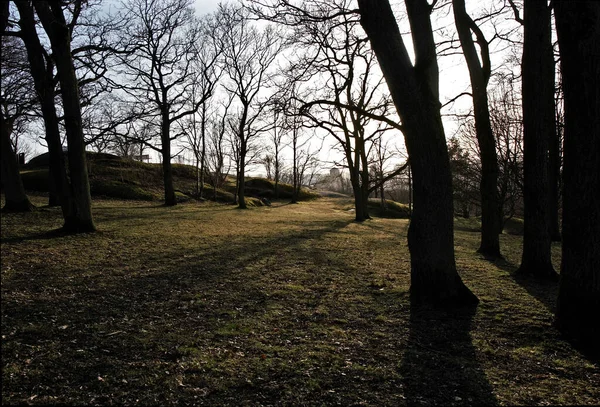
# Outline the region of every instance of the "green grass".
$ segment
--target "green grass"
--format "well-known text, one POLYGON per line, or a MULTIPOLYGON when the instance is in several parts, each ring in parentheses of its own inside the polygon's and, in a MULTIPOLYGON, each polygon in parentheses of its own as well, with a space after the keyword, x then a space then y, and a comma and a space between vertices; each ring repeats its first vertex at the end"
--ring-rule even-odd
MULTIPOLYGON (((520 257, 521 237, 503 233, 501 241, 506 260, 492 264, 476 254, 479 233, 456 228, 456 261, 464 282, 480 297, 480 304, 474 312, 439 312, 411 309, 408 297, 410 263, 406 244, 407 220, 377 218, 357 225, 352 214, 334 200, 322 199, 294 205, 276 204, 247 211, 213 203, 184 204, 166 209, 157 202, 94 200, 94 213, 99 232, 68 237, 47 233, 61 225, 60 209, 42 207, 31 214, 1 214, 2 399, 4 404, 136 405, 475 405, 486 404, 513 405, 600 404, 600 369, 563 340, 552 324, 557 285, 518 281, 512 276, 520 257)), ((553 247, 554 261, 560 261, 560 246, 553 247)), ((33 195, 32 200, 41 207, 45 199, 33 195)))

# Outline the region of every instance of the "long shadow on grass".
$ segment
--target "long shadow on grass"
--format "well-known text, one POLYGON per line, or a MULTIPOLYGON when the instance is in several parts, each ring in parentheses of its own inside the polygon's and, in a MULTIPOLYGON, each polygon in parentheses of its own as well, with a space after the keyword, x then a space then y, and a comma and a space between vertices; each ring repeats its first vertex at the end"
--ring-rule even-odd
POLYGON ((452 311, 439 311, 411 306, 410 329, 408 344, 403 357, 400 370, 404 380, 405 395, 409 405, 499 405, 492 389, 476 359, 476 355, 469 333, 476 308, 469 308, 452 311))
POLYGON ((554 314, 556 311, 556 303, 558 295, 558 282, 554 281, 540 280, 527 276, 520 275, 516 273, 518 266, 508 261, 501 261, 496 263, 497 267, 508 272, 513 280, 522 287, 532 296, 542 303, 548 310, 554 314))
MULTIPOLYGON (((195 251, 184 251, 176 246, 168 253, 139 251, 138 258, 129 260, 137 269, 116 268, 110 262, 103 272, 101 264, 93 264, 93 273, 67 268, 63 270, 47 269, 35 271, 35 288, 24 278, 2 287, 8 294, 2 301, 2 332, 8 335, 3 342, 3 361, 19 374, 3 375, 3 394, 12 394, 9 403, 23 403, 35 392, 41 402, 80 404, 108 403, 166 405, 192 400, 206 388, 214 387, 206 378, 220 375, 217 365, 215 374, 201 366, 190 372, 181 365, 196 354, 217 358, 214 353, 229 355, 236 351, 237 342, 252 333, 246 332, 245 321, 263 313, 269 300, 262 288, 261 274, 269 274, 269 270, 261 270, 263 259, 301 245, 306 238, 313 239, 345 227, 349 222, 312 222, 307 230, 293 232, 266 239, 253 239, 249 236, 225 242, 209 249, 201 248, 195 251), (189 377, 190 382, 181 383, 174 372, 189 377)), ((234 395, 234 388, 220 390, 221 394, 234 395)), ((238 380, 223 373, 230 383, 238 380)))

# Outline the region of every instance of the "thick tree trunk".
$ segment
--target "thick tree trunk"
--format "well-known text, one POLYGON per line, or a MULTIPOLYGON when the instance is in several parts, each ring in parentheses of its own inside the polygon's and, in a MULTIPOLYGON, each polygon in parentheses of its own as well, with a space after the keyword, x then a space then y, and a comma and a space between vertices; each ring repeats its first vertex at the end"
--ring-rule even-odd
POLYGON ((2 182, 4 186, 5 198, 5 205, 1 210, 5 212, 27 212, 32 211, 34 207, 29 200, 25 192, 19 170, 19 166, 10 141, 11 125, 5 120, 3 115, 0 114, 1 171, 2 182))
POLYGON ((48 206, 53 207, 60 206, 61 202, 60 197, 57 191, 55 179, 56 177, 52 174, 52 169, 49 165, 49 181, 48 179, 49 185, 48 206))
POLYGON ((171 158, 171 151, 170 128, 169 116, 168 112, 164 112, 160 115, 162 116, 161 133, 161 146, 162 162, 163 176, 164 192, 165 206, 175 206, 177 203, 173 181, 173 176, 171 158))
POLYGON ((439 108, 438 71, 430 17, 430 7, 426 0, 407 0, 406 4, 413 35, 417 65, 412 65, 388 0, 358 0, 362 23, 378 59, 404 128, 404 134, 413 174, 414 207, 408 234, 408 241, 411 258, 411 301, 415 304, 420 303, 454 305, 476 304, 479 300, 463 283, 456 269, 453 242, 453 207, 452 182, 448 153, 439 108))
MULTIPOLYGON (((498 178, 499 170, 495 142, 490 120, 488 104, 487 89, 490 74, 489 53, 487 49, 487 44, 480 48, 482 56, 483 64, 479 59, 471 31, 476 25, 466 12, 464 0, 453 0, 455 21, 464 56, 469 70, 473 100, 476 134, 478 142, 482 167, 480 190, 482 213, 481 241, 478 252, 491 259, 502 257, 500 252, 499 235, 501 231, 501 217, 500 213, 501 207, 498 192, 498 178)), ((481 42, 486 40, 482 37, 481 42)))
POLYGON ((68 229, 67 225, 76 224, 77 210, 67 175, 66 165, 61 142, 58 119, 54 99, 53 64, 46 65, 44 58, 44 52, 36 31, 33 9, 29 1, 16 1, 15 3, 19 11, 20 20, 21 36, 26 47, 30 68, 40 105, 45 128, 45 138, 47 143, 49 158, 49 174, 53 181, 54 191, 50 190, 49 204, 57 203, 61 206, 64 222, 63 228, 68 229), (53 192, 58 196, 58 202, 53 201, 53 192))
POLYGON ((563 333, 578 340, 594 354, 600 357, 600 257, 600 208, 597 197, 600 186, 600 56, 598 51, 600 42, 600 3, 595 1, 561 1, 554 2, 557 34, 559 42, 565 104, 564 159, 563 176, 563 234, 562 259, 557 312, 557 325, 563 333))
POLYGON ((73 233, 92 232, 96 230, 93 220, 91 208, 91 197, 85 151, 78 84, 71 54, 70 36, 69 29, 64 18, 60 4, 53 2, 51 8, 47 2, 35 2, 34 6, 45 30, 49 37, 58 73, 64 113, 64 123, 68 144, 69 170, 71 189, 76 210, 75 216, 65 223, 64 230, 73 233))
POLYGON ((555 131, 554 118, 554 69, 551 38, 550 10, 545 1, 533 0, 526 0, 524 4, 524 43, 522 65, 523 128, 524 150, 524 229, 522 261, 517 273, 544 279, 558 279, 551 262, 551 243, 549 231, 549 204, 548 169, 548 142, 555 131))

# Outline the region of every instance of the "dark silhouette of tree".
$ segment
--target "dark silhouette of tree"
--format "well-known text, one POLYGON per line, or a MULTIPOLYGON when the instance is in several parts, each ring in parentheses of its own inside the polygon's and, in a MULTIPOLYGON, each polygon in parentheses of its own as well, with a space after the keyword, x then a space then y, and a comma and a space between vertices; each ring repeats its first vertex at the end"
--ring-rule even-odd
POLYGON ((545 1, 524 0, 524 37, 522 67, 523 126, 524 156, 524 233, 522 258, 518 273, 545 279, 556 279, 557 275, 551 263, 551 243, 549 225, 550 215, 549 211, 548 158, 548 143, 555 133, 554 84, 554 63, 551 36, 551 10, 545 1))
POLYGON ((412 172, 414 205, 408 236, 408 240, 411 257, 411 300, 415 303, 446 304, 451 305, 478 303, 478 299, 463 283, 456 269, 454 253, 452 180, 447 147, 441 119, 438 84, 438 69, 430 16, 432 8, 425 0, 406 0, 406 7, 411 28, 415 53, 415 64, 412 63, 388 0, 358 0, 361 23, 368 36, 381 68, 401 120, 412 172))
POLYGON ((75 68, 71 48, 71 33, 81 11, 82 1, 75 1, 71 21, 67 23, 61 3, 57 1, 40 1, 33 3, 37 14, 45 31, 49 38, 59 79, 61 97, 64 115, 64 124, 68 145, 69 177, 75 212, 71 223, 65 224, 64 229, 70 232, 88 232, 95 231, 91 208, 91 198, 85 150, 79 88, 79 83, 75 73, 75 68))
POLYGON ((5 193, 5 205, 2 210, 14 212, 27 212, 32 210, 33 206, 25 192, 20 174, 16 153, 11 142, 11 133, 18 122, 26 118, 36 101, 32 99, 33 89, 32 80, 26 69, 26 54, 18 39, 4 34, 8 24, 9 12, 9 2, 0 5, 0 52, 2 56, 0 63, 0 70, 2 77, 2 87, 0 95, 0 122, 1 172, 2 182, 5 193))
POLYGON ((239 208, 246 209, 245 194, 245 172, 247 164, 252 161, 248 155, 252 141, 261 133, 270 128, 270 124, 262 125, 260 123, 269 104, 264 95, 272 81, 271 75, 275 60, 284 46, 280 33, 271 26, 259 28, 251 23, 247 10, 237 7, 223 5, 218 12, 218 23, 221 28, 220 34, 221 46, 223 50, 225 69, 229 81, 223 85, 227 92, 236 96, 238 109, 236 131, 235 135, 239 141, 234 143, 237 147, 239 154, 236 160, 238 164, 237 179, 237 196, 239 208))
POLYGON ((559 43, 565 112, 563 183, 564 187, 563 206, 563 221, 562 258, 557 313, 557 325, 563 333, 578 340, 593 354, 600 355, 600 261, 600 208, 597 197, 600 186, 600 66, 598 47, 600 43, 600 3, 595 1, 561 1, 554 1, 556 28, 559 43))
POLYGON ((61 3, 42 1, 32 3, 25 0, 17 0, 15 3, 19 12, 19 34, 26 46, 30 70, 34 81, 37 96, 40 102, 50 160, 51 188, 55 190, 61 206, 64 220, 63 230, 67 232, 85 232, 95 230, 91 210, 91 201, 87 171, 79 97, 79 84, 76 78, 71 50, 71 35, 82 9, 82 1, 76 1, 69 5, 73 9, 66 9, 72 16, 67 24, 61 3), (55 102, 55 79, 53 75, 55 64, 60 83, 64 115, 64 124, 68 140, 69 176, 67 178, 67 168, 65 163, 59 126, 59 119, 55 102), (51 42, 52 56, 47 52, 42 45, 36 29, 34 7, 51 42))
POLYGON ((501 258, 499 236, 501 232, 501 208, 497 189, 499 169, 488 104, 487 87, 491 73, 491 67, 488 43, 483 33, 479 27, 466 11, 465 0, 453 0, 454 17, 463 53, 468 67, 471 84, 476 132, 480 152, 481 170, 480 188, 482 215, 481 241, 478 252, 489 258, 501 258), (476 42, 479 48, 479 55, 477 54, 476 42), (476 43, 472 37, 475 33, 476 43))
POLYGON ((199 57, 201 48, 215 46, 211 42, 201 35, 202 25, 194 16, 191 0, 133 0, 126 4, 129 22, 121 35, 129 41, 125 46, 133 52, 121 54, 122 69, 119 71, 128 78, 128 83, 120 83, 120 87, 140 106, 143 114, 156 117, 160 123, 160 147, 149 145, 162 155, 162 163, 165 201, 165 205, 172 206, 177 204, 174 190, 171 160, 172 156, 172 142, 180 136, 182 132, 172 132, 172 124, 196 112, 213 93, 216 82, 214 69, 219 53, 215 52, 199 66, 195 63, 199 57), (201 93, 194 96, 194 104, 188 104, 193 92, 200 89, 196 85, 204 76, 209 79, 209 86, 201 87, 201 93))

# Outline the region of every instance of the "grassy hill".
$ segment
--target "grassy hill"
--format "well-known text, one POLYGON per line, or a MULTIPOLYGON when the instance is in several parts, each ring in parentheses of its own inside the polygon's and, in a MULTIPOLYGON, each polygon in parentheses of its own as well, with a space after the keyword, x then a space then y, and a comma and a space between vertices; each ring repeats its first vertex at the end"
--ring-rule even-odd
MULTIPOLYGON (((406 242, 408 219, 378 218, 359 224, 339 200, 324 198, 290 206, 282 202, 250 211, 239 211, 227 205, 179 205, 171 208, 139 201, 95 200, 93 210, 99 233, 65 236, 48 233, 62 224, 60 208, 46 208, 27 214, 3 214, 1 218, 2 402, 8 405, 141 405, 273 406, 558 405, 600 405, 600 366, 579 353, 553 326, 558 285, 520 279, 514 274, 521 256, 522 237, 508 234, 500 236, 505 261, 489 262, 476 253, 480 234, 472 228, 455 229, 456 263, 462 278, 481 301, 477 309, 436 311, 412 307, 409 300, 410 258, 406 242)), ((560 244, 553 244, 553 265, 560 265, 560 244)), ((32 201, 40 206, 46 199, 33 195, 32 201)))
MULTIPOLYGON (((96 197, 150 201, 163 199, 163 186, 162 169, 160 164, 151 164, 120 157, 113 155, 87 152, 91 194, 96 197)), ((49 185, 48 162, 48 154, 43 154, 31 160, 23 169, 22 176, 25 188, 30 191, 48 192, 49 185)), ((196 198, 196 172, 193 166, 178 164, 173 164, 174 185, 180 201, 196 198)), ((246 185, 246 191, 250 205, 261 205, 261 201, 255 198, 275 199, 274 183, 265 179, 255 178, 247 178, 246 185)), ((228 178, 223 189, 217 189, 217 201, 226 202, 232 202, 235 188, 235 180, 232 176, 228 178)), ((292 191, 292 186, 287 184, 281 184, 279 190, 279 199, 291 199, 292 191)), ((213 199, 215 189, 209 184, 205 183, 204 197, 213 199)), ((317 195, 304 189, 300 193, 300 200, 314 199, 317 195)))

